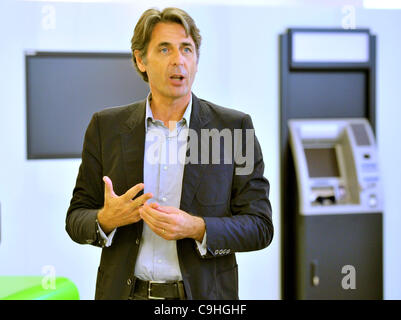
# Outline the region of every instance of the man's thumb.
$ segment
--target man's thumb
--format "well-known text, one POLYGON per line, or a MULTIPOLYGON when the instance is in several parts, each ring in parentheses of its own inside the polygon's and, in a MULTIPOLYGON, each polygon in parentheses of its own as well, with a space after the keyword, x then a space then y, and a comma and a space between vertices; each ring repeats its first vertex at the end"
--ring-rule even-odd
POLYGON ((105 196, 107 197, 111 197, 116 196, 113 189, 113 185, 111 180, 108 176, 104 176, 103 179, 103 180, 105 184, 105 196))

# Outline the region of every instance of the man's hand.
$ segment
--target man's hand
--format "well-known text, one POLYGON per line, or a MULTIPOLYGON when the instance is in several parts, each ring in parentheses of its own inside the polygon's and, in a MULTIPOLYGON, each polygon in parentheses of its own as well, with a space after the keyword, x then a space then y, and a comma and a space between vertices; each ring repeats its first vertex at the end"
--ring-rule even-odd
POLYGON ((129 189, 125 194, 118 196, 114 193, 112 181, 109 177, 105 176, 103 180, 105 184, 104 203, 104 207, 99 211, 97 216, 100 226, 105 233, 108 234, 114 229, 118 227, 138 222, 141 218, 138 209, 147 201, 154 196, 150 193, 144 194, 134 200, 132 200, 144 187, 143 183, 138 184, 129 189))
POLYGON ((152 203, 150 204, 144 204, 139 210, 140 216, 155 233, 166 240, 177 240, 185 238, 191 238, 196 240, 202 242, 205 231, 205 223, 203 219, 199 217, 193 216, 175 207, 161 206, 156 203, 152 203))

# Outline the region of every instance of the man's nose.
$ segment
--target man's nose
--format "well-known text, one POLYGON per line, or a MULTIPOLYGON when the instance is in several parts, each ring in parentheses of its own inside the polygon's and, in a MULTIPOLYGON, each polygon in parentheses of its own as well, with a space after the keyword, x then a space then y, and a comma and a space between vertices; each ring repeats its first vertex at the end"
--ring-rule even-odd
POLYGON ((174 65, 182 65, 183 63, 183 57, 184 59, 183 55, 180 50, 174 50, 174 54, 173 52, 171 63, 174 65))

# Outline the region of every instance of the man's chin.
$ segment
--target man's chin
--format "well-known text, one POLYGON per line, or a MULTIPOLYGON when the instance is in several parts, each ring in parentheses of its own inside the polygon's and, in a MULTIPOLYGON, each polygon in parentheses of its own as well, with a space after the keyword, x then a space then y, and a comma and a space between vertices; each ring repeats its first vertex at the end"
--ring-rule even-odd
POLYGON ((191 90, 187 88, 175 88, 172 90, 170 90, 170 97, 174 99, 179 99, 188 96, 190 94, 191 90))

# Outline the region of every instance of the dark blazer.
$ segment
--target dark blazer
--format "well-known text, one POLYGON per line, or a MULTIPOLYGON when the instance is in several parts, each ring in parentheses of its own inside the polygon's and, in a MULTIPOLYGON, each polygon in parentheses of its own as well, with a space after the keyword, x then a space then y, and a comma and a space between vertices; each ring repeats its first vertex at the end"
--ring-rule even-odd
MULTIPOLYGON (((271 206, 268 198, 269 182, 263 177, 264 167, 261 149, 255 136, 254 151, 254 171, 248 175, 235 175, 235 169, 240 165, 234 161, 224 164, 204 164, 188 163, 184 168, 183 182, 180 209, 195 215, 203 217, 206 225, 208 254, 204 257, 199 254, 194 239, 183 239, 177 241, 179 263, 188 299, 238 299, 238 273, 235 252, 241 252, 262 249, 269 245, 273 236, 273 226, 271 216, 271 206)), ((110 177, 116 194, 120 195, 136 184, 143 182, 143 171, 145 132, 145 100, 127 106, 110 108, 94 114, 85 135, 80 168, 66 220, 66 229, 71 238, 78 243, 103 247, 97 278, 95 299, 127 299, 130 293, 136 260, 141 239, 143 221, 118 228, 110 247, 104 247, 104 243, 97 230, 96 220, 98 211, 104 205, 104 183, 101 178, 106 175, 110 177)), ((252 129, 253 125, 249 115, 219 106, 198 98, 193 94, 193 101, 190 125, 201 137, 200 129, 204 128, 221 130, 252 129)), ((241 142, 245 148, 245 135, 241 142)))

